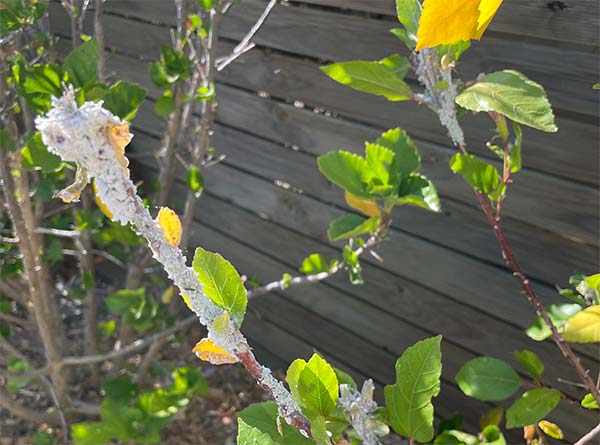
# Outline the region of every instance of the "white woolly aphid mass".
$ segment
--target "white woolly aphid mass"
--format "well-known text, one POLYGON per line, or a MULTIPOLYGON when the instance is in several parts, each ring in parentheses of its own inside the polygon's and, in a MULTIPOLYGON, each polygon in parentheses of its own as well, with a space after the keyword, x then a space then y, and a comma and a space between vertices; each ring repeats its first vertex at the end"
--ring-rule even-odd
MULTIPOLYGON (((223 313, 203 292, 203 288, 194 270, 186 265, 186 258, 178 247, 173 246, 165 239, 163 230, 155 221, 137 193, 137 189, 129 177, 129 170, 120 163, 109 137, 110 127, 126 125, 124 121, 102 107, 102 102, 86 102, 78 107, 72 90, 68 90, 62 98, 52 98, 52 107, 46 116, 36 118, 36 126, 42 136, 43 141, 51 152, 59 156, 63 161, 76 163, 78 168, 87 169, 88 180, 95 179, 98 195, 112 215, 114 220, 124 225, 131 224, 135 231, 146 239, 155 259, 162 264, 169 277, 189 298, 192 310, 197 314, 199 321, 209 329, 209 337, 219 346, 232 355, 252 352, 246 340, 230 320, 228 329, 213 330, 214 319, 223 313)), ((258 383, 269 389, 280 408, 281 415, 289 422, 292 415, 301 411, 288 390, 273 376, 268 368, 261 367, 258 383)))

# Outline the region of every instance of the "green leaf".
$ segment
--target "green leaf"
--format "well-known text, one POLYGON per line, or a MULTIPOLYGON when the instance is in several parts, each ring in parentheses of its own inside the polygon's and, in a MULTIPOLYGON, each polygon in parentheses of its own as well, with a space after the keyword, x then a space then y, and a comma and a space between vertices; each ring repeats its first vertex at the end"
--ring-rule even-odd
POLYGON ((489 426, 498 426, 501 422, 504 415, 504 409, 501 405, 490 409, 483 414, 480 419, 479 423, 482 430, 489 426))
POLYGON ((314 445, 312 441, 305 437, 295 428, 290 426, 284 420, 278 421, 278 408, 275 402, 270 401, 251 405, 238 413, 238 428, 237 445, 314 445))
POLYGON ((400 78, 403 79, 410 68, 411 64, 408 59, 397 54, 394 54, 390 56, 380 60, 378 63, 384 66, 391 72, 395 74, 400 78))
POLYGON ((368 192, 375 195, 386 196, 393 192, 399 178, 393 169, 395 156, 391 150, 379 145, 367 142, 366 144, 365 156, 368 167, 368 169, 363 176, 362 180, 366 183, 368 192))
POLYGON ((352 61, 333 64, 321 67, 321 70, 331 78, 336 81, 357 90, 386 97, 389 101, 400 101, 412 99, 413 94, 409 86, 402 80, 403 76, 399 76, 400 73, 395 68, 390 68, 388 58, 381 61, 352 61))
POLYGON ((396 7, 398 20, 403 26, 412 42, 414 42, 410 47, 410 49, 415 50, 417 39, 417 33, 421 11, 421 4, 416 0, 396 0, 396 7))
POLYGON ((71 432, 74 443, 74 445, 104 445, 110 442, 113 437, 112 433, 103 422, 84 422, 84 423, 71 424, 71 432))
POLYGON ((511 147, 510 152, 510 168, 512 173, 518 172, 522 167, 522 142, 523 140, 522 135, 522 131, 519 125, 515 122, 513 122, 513 130, 515 134, 515 140, 511 147))
POLYGON ((398 434, 412 438, 419 442, 426 442, 432 440, 434 433, 433 425, 434 415, 434 409, 430 399, 438 395, 440 389, 441 363, 441 336, 436 336, 419 342, 405 350, 396 363, 396 384, 385 386, 385 399, 391 425, 398 434))
MULTIPOLYGON (((9 355, 7 360, 8 362, 7 370, 12 373, 21 373, 29 371, 31 369, 28 363, 24 360, 14 356, 9 355)), ((6 379, 7 385, 6 383, 7 391, 11 394, 16 394, 19 389, 28 385, 32 380, 28 378, 18 377, 9 377, 6 379)))
POLYGON ((102 390, 105 396, 119 402, 125 403, 131 400, 139 394, 139 386, 128 376, 123 375, 110 379, 103 380, 102 385, 102 390))
POLYGON ((469 40, 459 41, 448 44, 439 45, 437 48, 438 54, 442 57, 446 56, 450 57, 453 62, 455 62, 459 60, 463 53, 469 49, 471 44, 469 40))
POLYGON ((203 291, 213 302, 217 306, 229 312, 234 323, 239 327, 241 324, 246 310, 247 300, 247 294, 242 281, 238 273, 231 263, 224 259, 220 254, 209 252, 201 248, 197 248, 195 252, 193 263, 193 267, 198 276, 200 282, 204 287, 203 291))
POLYGON ((63 67, 68 76, 70 82, 77 88, 84 87, 89 82, 97 80, 97 62, 99 54, 99 48, 96 39, 92 38, 75 49, 66 57, 64 62, 63 67))
POLYGON ((404 28, 392 28, 394 29, 390 29, 390 32, 405 44, 405 46, 411 50, 414 50, 416 46, 416 42, 409 34, 404 28))
POLYGON ((584 297, 586 304, 600 304, 600 273, 584 277, 583 275, 582 279, 576 286, 577 291, 584 297))
POLYGON ((557 406, 560 400, 561 396, 558 390, 547 388, 536 388, 525 393, 510 406, 506 412, 507 422, 507 428, 516 428, 534 424, 541 420, 557 406))
POLYGON ((21 152, 22 158, 22 164, 24 168, 32 170, 41 170, 43 173, 48 174, 59 171, 63 166, 61 159, 57 156, 49 152, 43 141, 40 133, 36 132, 29 140, 21 152))
POLYGON ((371 198, 366 186, 363 182, 362 178, 368 175, 369 168, 365 159, 355 154, 345 151, 337 151, 333 152, 329 152, 319 157, 317 161, 319 169, 329 180, 343 189, 359 197, 366 198, 371 198))
MULTIPOLYGON (((550 319, 560 332, 561 331, 567 320, 582 310, 582 306, 575 304, 554 304, 547 307, 546 310, 550 319)), ((551 336, 551 331, 541 317, 536 317, 530 326, 525 331, 528 336, 534 340, 541 341, 551 336)))
POLYGON ((157 115, 162 117, 166 117, 170 115, 175 109, 176 103, 175 105, 175 100, 172 95, 170 91, 166 91, 155 103, 154 110, 157 115))
POLYGON ((523 350, 519 351, 514 351, 515 356, 526 371, 531 375, 534 380, 539 380, 544 370, 544 365, 537 355, 533 352, 528 350, 523 350))
POLYGON ((596 343, 600 342, 600 305, 595 305, 586 308, 580 311, 566 321, 563 330, 563 336, 566 341, 580 343, 596 343))
POLYGON ((187 184, 189 189, 193 192, 197 194, 201 192, 204 186, 204 178, 202 174, 199 169, 192 165, 188 171, 187 178, 187 184))
POLYGON ((319 254, 314 253, 310 255, 304 259, 299 271, 307 275, 311 275, 329 271, 329 265, 323 257, 319 254))
POLYGON ((331 445, 331 441, 329 437, 325 418, 321 416, 318 416, 311 419, 311 434, 313 438, 318 445, 331 445))
POLYGON ((489 425, 482 429, 481 434, 485 440, 483 443, 490 445, 505 445, 507 444, 506 440, 499 427, 495 425, 489 425))
POLYGON ((522 74, 513 70, 504 70, 489 74, 475 84, 467 88, 456 97, 456 102, 464 108, 477 112, 484 112, 495 111, 516 122, 547 132, 556 132, 557 128, 554 122, 554 117, 551 107, 544 90, 540 85, 528 79, 522 74))
POLYGON ((395 157, 394 162, 395 171, 402 176, 405 176, 416 171, 420 168, 420 164, 421 160, 417 148, 411 139, 405 131, 399 128, 395 128, 387 131, 380 136, 375 142, 375 144, 385 147, 394 152, 395 157))
POLYGON ((49 64, 30 66, 23 58, 19 58, 13 66, 13 73, 17 87, 18 94, 26 99, 28 104, 34 112, 39 114, 47 112, 51 106, 51 96, 61 97, 62 93, 62 86, 63 74, 61 66, 49 64))
POLYGON ((581 406, 588 409, 599 409, 600 407, 594 397, 593 394, 589 393, 584 396, 584 397, 581 402, 581 406))
POLYGON ((513 395, 521 386, 522 382, 515 370, 507 363, 501 360, 490 357, 478 357, 467 362, 456 375, 455 379, 462 391, 467 395, 482 401, 496 401, 503 400, 513 395))
POLYGON ((437 212, 441 211, 441 207, 440 200, 434 185, 427 178, 420 174, 414 173, 404 179, 399 185, 397 193, 399 197, 395 200, 397 205, 402 205, 406 204, 424 208, 431 211, 437 212))
POLYGON ((32 441, 32 445, 55 445, 56 441, 55 437, 51 434, 46 431, 39 431, 31 437, 32 441))
POLYGON ((110 87, 103 98, 104 103, 103 106, 114 114, 125 120, 130 121, 135 118, 139 107, 144 100, 147 94, 147 90, 135 84, 119 81, 110 87))
POLYGON ((297 384, 297 392, 300 398, 299 403, 305 415, 311 419, 320 416, 327 417, 335 407, 338 396, 338 381, 334 370, 326 361, 317 354, 313 354, 311 358, 299 373, 297 384))
POLYGON ((145 288, 140 288, 136 290, 124 289, 117 291, 105 298, 105 302, 108 308, 112 313, 121 314, 125 314, 131 310, 135 310, 141 306, 145 298, 145 288))
POLYGON ((593 84, 592 87, 593 90, 600 90, 600 83, 595 83, 597 84, 593 84))
POLYGON ((472 435, 462 431, 456 430, 445 430, 438 436, 434 442, 434 445, 479 445, 480 441, 478 440, 477 436, 472 435))
POLYGON ((330 223, 327 233, 331 242, 355 237, 367 233, 372 233, 378 229, 380 222, 380 217, 376 216, 366 219, 360 216, 353 214, 348 214, 336 219, 330 223))
POLYGON ((472 155, 457 153, 450 159, 450 168, 456 173, 460 173, 468 184, 475 189, 483 192, 487 194, 496 190, 500 183, 500 177, 495 167, 487 163, 472 155))
POLYGON ((345 384, 353 388, 353 389, 357 389, 357 385, 353 378, 350 375, 343 371, 337 368, 334 368, 338 382, 340 385, 345 384))

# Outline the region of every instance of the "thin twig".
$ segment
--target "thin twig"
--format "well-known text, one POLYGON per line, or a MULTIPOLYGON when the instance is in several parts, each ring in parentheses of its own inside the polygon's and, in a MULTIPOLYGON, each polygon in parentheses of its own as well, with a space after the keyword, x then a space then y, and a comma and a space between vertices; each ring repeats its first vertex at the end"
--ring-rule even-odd
POLYGON ((600 434, 600 424, 599 424, 586 434, 573 445, 584 445, 590 443, 590 441, 600 434))
POLYGON ((246 52, 255 45, 250 43, 252 39, 263 25, 270 13, 277 3, 278 0, 270 0, 263 12, 247 34, 233 50, 231 54, 222 59, 217 60, 217 70, 220 71, 222 70, 241 55, 246 52))

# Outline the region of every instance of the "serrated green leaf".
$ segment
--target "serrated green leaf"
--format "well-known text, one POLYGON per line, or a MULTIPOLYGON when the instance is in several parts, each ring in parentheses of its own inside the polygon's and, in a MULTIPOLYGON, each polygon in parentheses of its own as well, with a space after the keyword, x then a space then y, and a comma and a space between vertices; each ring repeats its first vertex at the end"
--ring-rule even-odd
POLYGON ((242 281, 238 273, 231 263, 224 259, 220 254, 209 252, 201 248, 197 248, 195 252, 193 263, 193 267, 198 276, 200 282, 204 287, 203 291, 213 302, 217 306, 229 312, 234 323, 239 327, 241 325, 246 310, 247 300, 247 293, 242 281))
POLYGON ((299 403, 305 415, 311 419, 320 416, 327 417, 335 407, 338 396, 338 383, 336 374, 332 367, 322 358, 318 354, 314 354, 300 372, 298 378, 297 389, 300 399, 299 403))
POLYGON ((317 161, 319 169, 329 180, 343 189, 357 196, 364 198, 371 198, 364 183, 362 178, 368 175, 369 168, 365 159, 355 154, 345 151, 333 151, 320 156, 317 161))
POLYGON ((278 420, 278 408, 275 402, 270 401, 251 405, 238 413, 238 428, 237 445, 315 445, 312 441, 305 437, 295 428, 290 426, 282 419, 278 420))
POLYGON ((125 120, 130 121, 135 118, 139 107, 144 100, 147 94, 147 90, 136 84, 119 81, 111 86, 103 97, 104 102, 103 107, 125 120))
POLYGON ((490 357, 478 357, 467 362, 456 375, 455 379, 462 391, 469 396, 484 401, 496 401, 503 400, 513 395, 521 386, 522 382, 515 370, 507 363, 501 360, 490 357))
POLYGON ((561 396, 558 390, 547 388, 536 388, 525 393, 510 406, 506 412, 507 424, 507 428, 513 428, 522 427, 536 423, 541 420, 557 406, 560 400, 561 396))
POLYGON ((387 131, 380 136, 374 143, 392 150, 395 156, 394 163, 395 171, 402 177, 419 170, 421 160, 417 148, 411 139, 405 131, 399 128, 395 128, 387 131))
POLYGON ((400 101, 412 99, 413 94, 410 88, 398 74, 395 67, 390 70, 389 63, 387 67, 388 58, 381 61, 352 61, 333 64, 321 67, 322 71, 335 81, 360 91, 382 96, 391 101, 400 101))
POLYGON ((430 399, 438 395, 440 388, 441 364, 441 336, 436 336, 419 342, 405 350, 396 363, 396 384, 385 386, 385 399, 391 425, 398 434, 414 439, 419 442, 426 442, 432 440, 434 433, 433 425, 434 415, 434 409, 430 399))
POLYGON ((531 376, 534 380, 539 380, 544 370, 544 365, 537 355, 533 352, 528 350, 523 350, 519 351, 514 351, 515 356, 523 367, 531 376))
MULTIPOLYGON (((546 311, 550 319, 560 332, 561 331, 567 320, 583 309, 581 305, 575 304, 554 304, 547 307, 546 311)), ((534 340, 541 341, 551 336, 551 331, 541 317, 536 317, 529 327, 525 331, 528 336, 534 340)))
POLYGON ((29 140, 26 145, 21 151, 22 159, 22 166, 27 169, 32 170, 41 170, 43 173, 48 174, 59 171, 63 165, 61 158, 49 152, 43 141, 40 133, 36 132, 29 140))
POLYGON ((437 212, 441 211, 441 207, 440 200, 435 187, 432 182, 422 175, 413 173, 400 182, 397 193, 399 197, 395 200, 397 205, 402 205, 406 204, 424 208, 431 211, 437 212))
POLYGON ((120 402, 125 403, 131 400, 139 394, 139 386, 128 376, 123 375, 110 379, 103 380, 102 385, 102 389, 104 396, 120 402))
POLYGON ((456 173, 460 173, 468 184, 475 189, 483 192, 487 194, 495 191, 498 187, 500 183, 500 177, 496 168, 490 164, 487 163, 472 155, 457 153, 450 159, 450 168, 456 173))
POLYGON ((97 69, 97 62, 99 54, 99 48, 96 39, 92 38, 75 49, 66 57, 63 66, 64 70, 68 74, 69 82, 77 88, 82 88, 89 82, 96 81, 98 76, 97 69))
POLYGON ((557 128, 554 122, 554 115, 544 89, 538 84, 530 80, 520 73, 513 70, 505 70, 489 74, 475 84, 467 88, 456 97, 456 103, 465 108, 477 112, 484 112, 495 111, 516 122, 547 132, 556 132, 557 128))
POLYGON ((368 192, 375 195, 386 196, 393 192, 398 180, 398 176, 394 170, 394 164, 395 156, 393 151, 379 145, 367 142, 366 144, 365 157, 368 167, 362 179, 367 185, 368 192))
POLYGON ((380 221, 380 217, 376 216, 366 219, 360 216, 353 214, 348 214, 336 219, 330 223, 327 233, 330 241, 337 241, 355 237, 367 233, 372 233, 379 227, 380 221))

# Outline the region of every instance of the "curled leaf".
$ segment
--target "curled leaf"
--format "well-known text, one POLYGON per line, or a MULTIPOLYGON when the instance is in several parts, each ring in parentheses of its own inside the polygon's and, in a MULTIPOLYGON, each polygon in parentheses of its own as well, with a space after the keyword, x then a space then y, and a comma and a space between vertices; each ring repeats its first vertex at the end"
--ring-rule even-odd
POLYGON ((172 210, 166 207, 162 207, 159 212, 157 218, 157 222, 160 227, 164 230, 165 238, 170 245, 177 247, 181 240, 182 232, 182 228, 180 220, 176 213, 172 210))
POLYGON ((108 137, 115 154, 116 158, 120 165, 126 169, 128 174, 129 174, 128 166, 129 162, 125 155, 125 148, 129 143, 133 137, 129 130, 129 125, 127 123, 120 125, 110 125, 108 131, 108 137))
POLYGON ((370 216, 380 216, 380 211, 379 207, 376 202, 364 199, 361 198, 347 191, 346 190, 345 197, 346 203, 351 207, 362 212, 364 214, 370 216))
POLYGON ((92 181, 92 186, 95 196, 95 201, 98 207, 104 215, 108 218, 112 220, 113 216, 112 212, 110 211, 106 205, 100 198, 98 194, 98 190, 95 181, 92 181))
POLYGON ((546 420, 542 420, 537 424, 543 432, 549 436, 555 439, 563 439, 564 435, 560 427, 553 423, 546 420))
POLYGON ((205 338, 196 344, 192 351, 202 360, 207 361, 214 365, 231 364, 237 363, 238 359, 230 354, 222 348, 214 344, 214 342, 209 338, 205 338))
POLYGON ((54 194, 53 198, 60 198, 63 202, 67 203, 74 202, 78 202, 80 196, 88 181, 87 169, 78 166, 75 174, 75 178, 73 183, 64 189, 54 194))
POLYGON ((418 51, 424 48, 434 47, 442 44, 446 44, 473 39, 480 39, 501 5, 502 0, 456 0, 452 1, 430 0, 425 0, 419 23, 417 34, 418 39, 416 49, 418 51))

